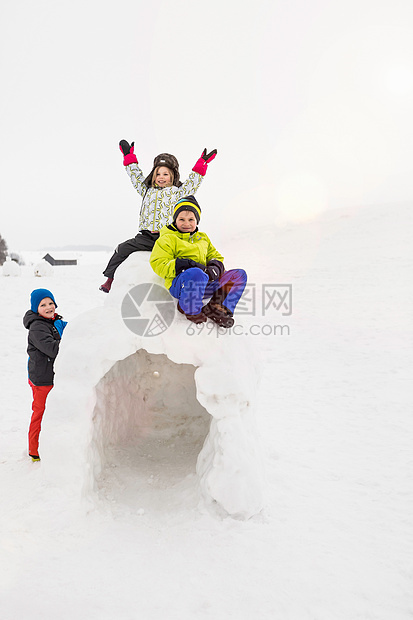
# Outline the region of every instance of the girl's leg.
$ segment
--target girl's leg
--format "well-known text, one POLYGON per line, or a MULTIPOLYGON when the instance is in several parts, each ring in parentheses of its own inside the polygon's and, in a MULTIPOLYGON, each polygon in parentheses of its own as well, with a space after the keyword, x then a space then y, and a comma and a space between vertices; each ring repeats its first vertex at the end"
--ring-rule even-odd
POLYGON ((157 233, 152 233, 148 231, 144 231, 148 234, 138 233, 135 237, 119 244, 116 249, 103 273, 105 277, 113 279, 116 270, 119 266, 131 254, 137 251, 146 251, 151 252, 156 240, 160 235, 157 233))
POLYGON ((39 434, 40 434, 42 418, 44 413, 47 396, 53 387, 53 385, 45 386, 34 386, 31 381, 29 381, 33 394, 33 398, 32 409, 33 411, 30 424, 28 436, 29 442, 29 455, 34 456, 38 456, 39 434))
POLYGON ((208 296, 212 294, 211 302, 225 306, 232 314, 245 288, 247 281, 247 275, 245 271, 241 269, 233 269, 225 272, 218 281, 215 281, 208 284, 205 291, 205 295, 208 296))
POLYGON ((208 282, 208 276, 200 269, 195 267, 186 270, 173 279, 172 285, 169 290, 172 296, 179 300, 179 305, 185 314, 190 315, 196 315, 201 312, 203 304, 203 298, 206 286, 208 282))

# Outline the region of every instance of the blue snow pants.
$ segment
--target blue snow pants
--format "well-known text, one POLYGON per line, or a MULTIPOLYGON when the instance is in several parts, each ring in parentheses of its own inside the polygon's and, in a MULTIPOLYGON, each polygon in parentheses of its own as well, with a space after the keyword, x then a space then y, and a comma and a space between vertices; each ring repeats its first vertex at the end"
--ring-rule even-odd
POLYGON ((219 290, 221 294, 220 298, 220 302, 233 313, 238 302, 245 288, 247 280, 247 275, 245 271, 241 269, 236 269, 225 271, 223 275, 218 279, 214 281, 209 281, 208 275, 199 268, 196 267, 187 269, 175 277, 169 290, 172 296, 179 300, 179 304, 182 310, 187 314, 192 315, 199 314, 202 309, 204 299, 210 297, 219 290))

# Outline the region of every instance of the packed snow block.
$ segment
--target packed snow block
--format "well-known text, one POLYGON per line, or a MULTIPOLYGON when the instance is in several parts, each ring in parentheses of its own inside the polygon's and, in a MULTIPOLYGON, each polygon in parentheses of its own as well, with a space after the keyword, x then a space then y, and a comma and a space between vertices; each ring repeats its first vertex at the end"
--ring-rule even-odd
POLYGON ((263 508, 262 475, 259 438, 254 415, 254 397, 257 385, 253 356, 245 340, 213 325, 195 326, 176 310, 176 303, 148 264, 148 253, 138 252, 130 256, 119 268, 110 294, 103 298, 101 306, 88 311, 71 321, 66 328, 55 367, 55 387, 50 394, 41 437, 41 454, 44 472, 66 490, 90 499, 98 496, 108 468, 118 466, 117 460, 127 453, 128 462, 143 463, 145 458, 165 459, 165 470, 184 476, 192 473, 182 468, 182 463, 191 469, 196 482, 196 491, 207 506, 238 518, 250 518, 263 508))

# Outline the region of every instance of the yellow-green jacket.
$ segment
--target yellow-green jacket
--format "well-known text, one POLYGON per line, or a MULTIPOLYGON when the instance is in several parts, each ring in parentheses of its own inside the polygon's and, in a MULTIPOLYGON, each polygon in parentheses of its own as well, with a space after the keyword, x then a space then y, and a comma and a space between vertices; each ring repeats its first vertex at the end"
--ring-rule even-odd
POLYGON ((215 248, 206 234, 197 230, 192 233, 181 233, 172 224, 164 227, 160 230, 160 235, 153 248, 150 258, 150 263, 155 273, 165 279, 165 285, 168 290, 171 286, 173 280, 177 275, 175 267, 175 259, 180 258, 191 259, 206 266, 208 262, 214 259, 223 262, 224 258, 215 248))

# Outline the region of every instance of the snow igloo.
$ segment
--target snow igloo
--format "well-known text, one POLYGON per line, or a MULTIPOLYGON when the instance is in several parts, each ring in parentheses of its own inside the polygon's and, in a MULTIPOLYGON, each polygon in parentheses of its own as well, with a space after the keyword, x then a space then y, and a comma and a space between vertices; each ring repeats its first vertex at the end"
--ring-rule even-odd
POLYGON ((215 513, 245 519, 259 513, 263 506, 261 454, 254 412, 254 400, 257 384, 254 361, 244 339, 235 336, 211 323, 196 326, 176 311, 176 303, 149 266, 147 253, 134 253, 118 268, 114 285, 101 306, 84 313, 68 324, 55 366, 55 388, 50 394, 40 439, 43 471, 60 487, 80 498, 95 501, 130 502, 145 509, 145 500, 163 510, 173 497, 177 503, 189 495, 215 513))

